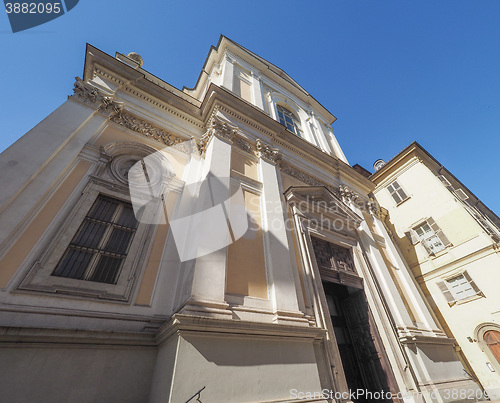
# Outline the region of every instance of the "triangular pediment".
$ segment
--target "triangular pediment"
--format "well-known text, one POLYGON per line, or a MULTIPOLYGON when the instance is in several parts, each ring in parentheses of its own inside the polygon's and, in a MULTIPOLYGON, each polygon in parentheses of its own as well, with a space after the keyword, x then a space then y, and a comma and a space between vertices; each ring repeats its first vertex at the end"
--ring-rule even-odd
POLYGON ((291 186, 284 193, 288 203, 296 208, 300 214, 307 218, 318 220, 325 226, 327 225, 335 227, 340 223, 344 223, 350 230, 354 230, 359 227, 363 219, 350 208, 344 201, 325 186, 291 186), (330 224, 327 220, 332 220, 330 224))

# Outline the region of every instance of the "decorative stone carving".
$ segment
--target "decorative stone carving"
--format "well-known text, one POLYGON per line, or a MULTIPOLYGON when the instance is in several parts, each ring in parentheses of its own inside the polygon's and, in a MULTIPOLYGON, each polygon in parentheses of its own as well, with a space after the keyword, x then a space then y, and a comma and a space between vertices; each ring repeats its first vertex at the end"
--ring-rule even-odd
POLYGON ((278 149, 271 148, 270 146, 259 139, 257 139, 256 144, 256 146, 259 157, 263 158, 275 164, 279 162, 280 161, 282 156, 278 149))
POLYGON ((367 205, 369 212, 375 216, 380 218, 380 207, 377 201, 371 197, 370 198, 367 204, 367 205))
POLYGON ((96 109, 100 112, 111 116, 120 112, 122 106, 115 102, 113 100, 111 97, 102 95, 100 91, 92 86, 86 83, 78 77, 75 77, 74 90, 73 88, 74 93, 72 97, 74 97, 79 100, 96 109))
POLYGON ((173 146, 182 142, 185 140, 175 136, 168 132, 132 115, 132 114, 121 110, 110 116, 110 120, 129 129, 160 142, 168 146, 173 146))
POLYGON ((296 168, 285 161, 281 161, 280 164, 281 172, 285 173, 309 185, 314 186, 327 186, 322 182, 308 174, 296 168))
POLYGON ((198 144, 199 151, 203 155, 206 151, 206 149, 212 137, 216 136, 221 139, 231 142, 239 130, 238 127, 231 124, 227 121, 217 115, 218 109, 215 109, 210 118, 207 125, 207 129, 205 133, 200 140, 198 144))
POLYGON ((254 149, 252 145, 249 142, 242 138, 238 137, 236 137, 233 142, 236 146, 244 151, 252 154, 254 153, 254 149))
POLYGON ((319 268, 330 270, 347 271, 347 272, 356 273, 351 250, 329 242, 313 237, 311 238, 315 256, 319 268))
POLYGON ((339 194, 343 201, 348 204, 352 202, 353 203, 355 203, 358 199, 359 198, 358 194, 353 191, 346 186, 340 184, 339 189, 339 194))

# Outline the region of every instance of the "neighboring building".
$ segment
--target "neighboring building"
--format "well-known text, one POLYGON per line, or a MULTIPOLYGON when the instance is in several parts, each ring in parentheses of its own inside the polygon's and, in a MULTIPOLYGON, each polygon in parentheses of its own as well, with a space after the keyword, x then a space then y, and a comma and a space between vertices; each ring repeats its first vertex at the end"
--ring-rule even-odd
MULTIPOLYGON (((83 79, 75 81, 75 95, 0 155, 0 363, 0 401, 73 402, 237 402, 332 401, 327 395, 343 394, 338 401, 350 401, 349 389, 393 393, 395 401, 413 402, 421 391, 425 401, 471 401, 449 393, 450 389, 481 392, 456 355, 454 341, 443 332, 383 224, 376 204, 368 196, 376 186, 349 165, 330 127, 336 118, 282 70, 223 36, 216 47, 211 49, 195 88, 179 90, 142 69, 142 59, 136 54, 110 56, 91 46, 87 46, 83 79)), ((489 287, 478 282, 489 297, 489 287)), ((358 395, 358 401, 376 400, 358 395)), ((402 196, 399 186, 392 191, 402 196)))
POLYGON ((424 149, 417 143, 413 143, 387 163, 378 165, 378 169, 370 178, 377 186, 373 193, 380 204, 389 212, 385 221, 414 276, 450 337, 454 337, 463 355, 484 388, 500 400, 500 243, 500 219, 424 149))

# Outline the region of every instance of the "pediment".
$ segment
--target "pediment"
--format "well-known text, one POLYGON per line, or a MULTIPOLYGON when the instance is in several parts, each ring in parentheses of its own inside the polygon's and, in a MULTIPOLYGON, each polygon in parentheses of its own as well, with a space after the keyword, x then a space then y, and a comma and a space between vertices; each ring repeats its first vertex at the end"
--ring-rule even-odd
POLYGON ((328 225, 328 220, 332 220, 330 224, 334 227, 339 223, 343 223, 351 230, 356 230, 364 219, 357 214, 342 200, 325 186, 292 186, 284 192, 285 197, 288 203, 293 206, 305 217, 311 220, 318 220, 324 225, 328 225))

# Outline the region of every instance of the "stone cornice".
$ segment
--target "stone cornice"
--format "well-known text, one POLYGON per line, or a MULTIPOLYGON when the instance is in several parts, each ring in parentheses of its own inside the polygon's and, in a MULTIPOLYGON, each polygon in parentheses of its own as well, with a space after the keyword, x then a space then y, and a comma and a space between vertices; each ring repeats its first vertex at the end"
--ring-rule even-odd
POLYGON ((24 344, 36 345, 45 344, 51 345, 80 346, 84 345, 101 346, 132 347, 137 349, 138 346, 156 348, 153 334, 149 333, 129 332, 119 332, 84 330, 52 329, 43 328, 8 327, 0 327, 0 342, 4 346, 9 343, 15 344, 17 346, 24 344))
POLYGON ((278 339, 302 339, 314 341, 325 337, 326 330, 314 327, 256 322, 226 319, 217 319, 206 317, 198 317, 189 315, 175 314, 171 321, 158 330, 155 339, 158 345, 164 342, 171 336, 175 334, 192 333, 203 333, 213 335, 222 335, 244 337, 270 337, 278 339))

